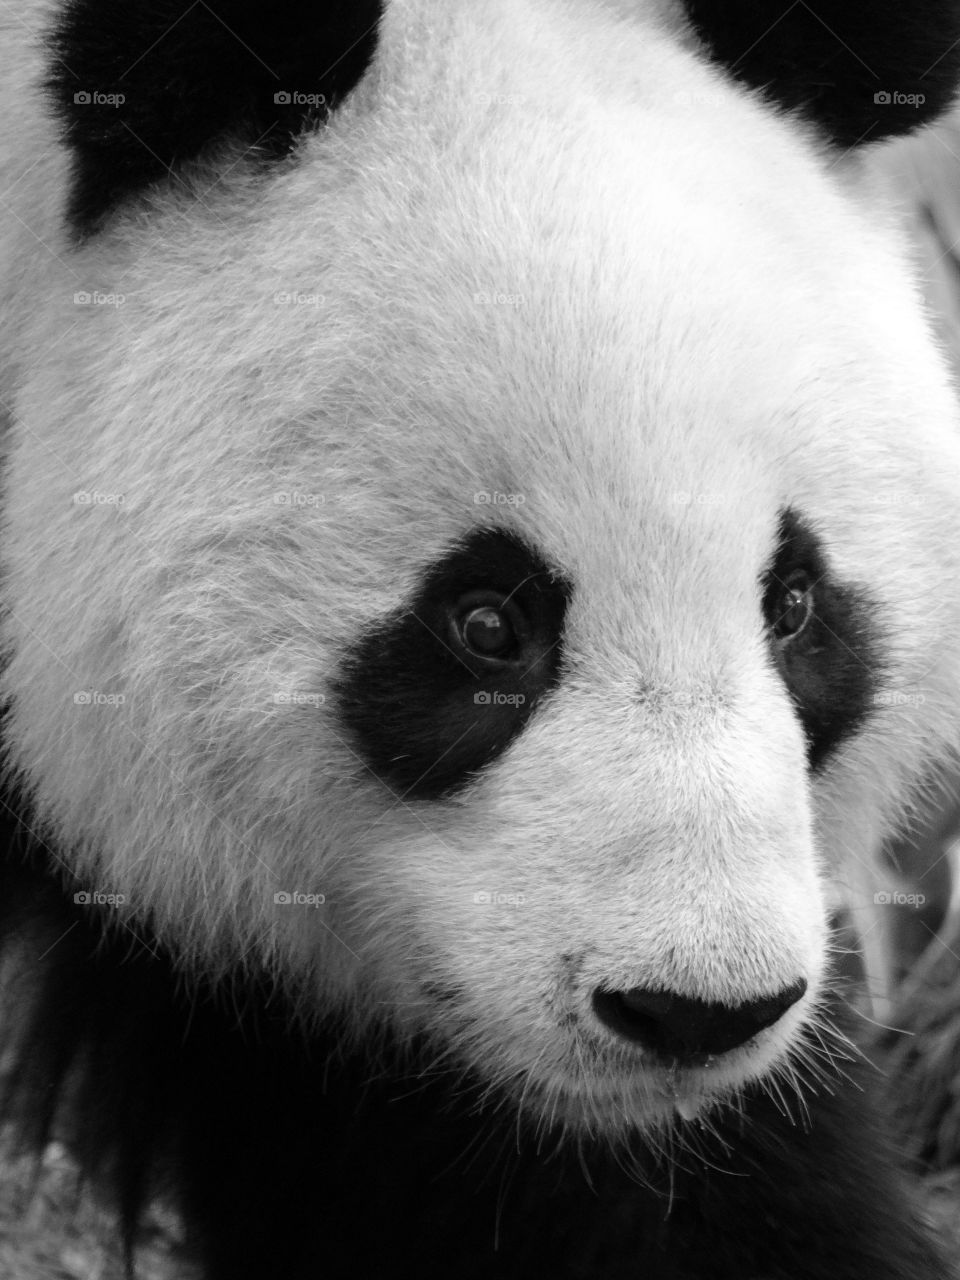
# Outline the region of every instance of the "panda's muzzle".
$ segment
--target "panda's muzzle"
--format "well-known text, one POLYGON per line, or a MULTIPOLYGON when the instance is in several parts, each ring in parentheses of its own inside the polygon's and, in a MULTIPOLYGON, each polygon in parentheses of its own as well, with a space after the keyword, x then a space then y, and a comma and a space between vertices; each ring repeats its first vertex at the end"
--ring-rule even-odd
POLYGON ((592 998, 593 1011, 602 1023, 621 1038, 636 1044, 668 1064, 690 1066, 703 1065, 705 1060, 740 1047, 774 1023, 803 996, 807 988, 806 979, 801 979, 773 996, 731 1007, 723 1004, 706 1002, 665 991, 655 991, 637 988, 621 992, 595 991, 592 998))

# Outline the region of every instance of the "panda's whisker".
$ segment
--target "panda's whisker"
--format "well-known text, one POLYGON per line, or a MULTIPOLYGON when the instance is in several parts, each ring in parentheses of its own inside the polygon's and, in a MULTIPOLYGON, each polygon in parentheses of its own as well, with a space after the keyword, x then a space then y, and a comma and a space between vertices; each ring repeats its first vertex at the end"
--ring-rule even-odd
POLYGON ((907 1036, 911 1034, 908 1028, 891 1025, 873 1018, 854 1002, 845 1000, 845 1005, 852 1013, 863 1021, 883 1031, 890 1032, 900 1036, 907 1036))
MULTIPOLYGON (((793 1055, 790 1055, 775 1067, 772 1077, 782 1079, 787 1113, 793 1125, 798 1123, 786 1099, 792 1100, 798 1110, 802 1127, 809 1129, 811 1121, 809 1101, 806 1095, 805 1084, 793 1055)), ((810 1090, 815 1095, 816 1089, 810 1090)))
POLYGON ((792 1124, 796 1123, 779 1077, 782 1072, 782 1066, 765 1075, 761 1081, 761 1087, 783 1116, 792 1124))
POLYGON ((808 1043, 796 1046, 791 1058, 794 1070, 799 1074, 805 1073, 809 1078, 808 1084, 816 1091, 821 1089, 832 1096, 840 1082, 845 1080, 851 1084, 855 1084, 854 1077, 840 1067, 836 1055, 832 1054, 827 1055, 808 1043))

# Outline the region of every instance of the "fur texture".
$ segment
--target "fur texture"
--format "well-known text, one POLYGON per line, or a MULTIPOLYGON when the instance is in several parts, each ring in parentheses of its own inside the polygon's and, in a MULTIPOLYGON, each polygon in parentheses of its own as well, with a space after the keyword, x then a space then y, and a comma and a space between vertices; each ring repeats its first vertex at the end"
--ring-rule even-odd
MULTIPOLYGON (((382 1043, 388 1080, 430 1062, 553 1140, 563 1132, 605 1170, 609 1151, 706 1141, 691 1211, 649 1255, 648 1276, 941 1276, 882 1173, 876 1191, 894 1229, 879 1252, 837 1226, 798 1260, 741 1243, 749 1206, 785 1181, 794 1144, 800 1183, 767 1217, 800 1246, 834 1183, 868 1204, 870 1140, 828 1100, 810 1132, 775 1119, 762 1089, 803 1095, 803 1077, 844 1041, 830 1030, 827 909, 844 895, 870 934, 875 853, 933 767, 954 753, 960 713, 960 600, 943 586, 960 574, 960 466, 955 403, 892 221, 813 136, 710 65, 680 11, 561 0, 407 0, 386 6, 371 67, 329 121, 265 176, 230 134, 166 185, 133 184, 96 235, 71 243, 71 164, 41 106, 44 47, 9 29, 11 127, 0 152, 3 399, 10 415, 2 506, 7 767, 33 835, 62 874, 81 938, 146 939, 162 1006, 176 972, 231 993, 252 973, 250 1029, 166 1020, 175 1083, 205 1043, 215 1065, 236 1048, 238 1079, 258 1091, 263 1057, 242 1058, 276 1006, 301 1085, 335 1040, 348 1063, 382 1043), (356 721, 356 653, 370 654, 449 563, 481 530, 497 530, 565 586, 561 659, 518 732, 479 729, 497 744, 450 796, 407 794, 414 777, 370 750, 356 721), (671 1069, 597 1023, 593 993, 649 989, 736 1008, 801 983, 807 992, 773 1027, 717 1060, 671 1069), (775 646, 776 578, 803 563, 829 636, 798 667, 775 646), (720 1186, 702 1173, 735 1138, 738 1098, 746 1109, 741 1173, 770 1161, 726 1230, 720 1186), (837 722, 813 773, 802 700, 811 687, 837 722), (787 513, 817 552, 782 560, 787 513)), ((600 1197, 640 1224, 614 1236, 624 1259, 664 1206, 631 1209, 627 1183, 600 1197)), ((370 1168, 349 1166, 349 1132, 330 1140, 324 1214, 342 1176, 356 1192, 370 1168)), ((222 1203, 207 1247, 215 1275, 241 1275, 222 1203)), ((196 1217, 216 1192, 195 1159, 186 1176, 196 1217)), ((96 1017, 69 1036, 54 1077, 86 1052, 96 1017)), ((502 1265, 478 1274, 526 1274, 517 1248, 502 1265)), ((587 1260, 566 1273, 598 1275, 592 1226, 587 1260)), ((463 1129, 438 1139, 441 1167, 463 1129)), ((544 1192, 532 1172, 519 1198, 544 1192)))
POLYGON ((802 2, 774 12, 763 0, 739 0, 736 4, 719 6, 712 0, 687 0, 689 16, 721 65, 773 102, 792 108, 813 120, 839 145, 850 147, 909 132, 941 113, 953 101, 960 64, 960 52, 956 44, 958 9, 953 0, 928 0, 907 6, 892 3, 850 4, 837 0, 811 6, 802 2))
POLYGON ((617 1142, 567 1141, 498 1105, 482 1077, 444 1067, 429 1044, 400 1045, 389 1035, 349 1053, 337 1022, 308 1037, 293 1032, 283 997, 252 976, 215 995, 201 982, 185 1001, 181 978, 154 939, 122 929, 105 937, 90 914, 20 868, 16 885, 5 870, 2 903, 27 895, 44 920, 27 926, 24 937, 37 1018, 25 1035, 30 1061, 13 1104, 42 1125, 66 1067, 71 1066, 70 1143, 115 1191, 132 1224, 142 1197, 173 1185, 194 1231, 196 1252, 213 1280, 316 1280, 367 1276, 524 1280, 544 1272, 571 1280, 941 1280, 950 1275, 925 1237, 907 1190, 894 1175, 893 1128, 876 1099, 876 1073, 852 1057, 835 1056, 815 1096, 748 1088, 738 1109, 718 1112, 708 1124, 685 1125, 655 1142, 636 1132, 617 1142), (834 1074, 842 1062, 844 1089, 834 1074))
POLYGON ((74 160, 69 221, 79 235, 89 234, 123 201, 157 180, 174 178, 180 167, 229 138, 244 146, 254 163, 287 155, 302 130, 323 119, 354 86, 369 64, 382 6, 379 0, 326 0, 322 5, 286 0, 271 5, 269 17, 251 0, 221 0, 186 6, 175 0, 133 6, 114 0, 66 0, 48 35, 52 52, 47 88, 64 123, 74 160))

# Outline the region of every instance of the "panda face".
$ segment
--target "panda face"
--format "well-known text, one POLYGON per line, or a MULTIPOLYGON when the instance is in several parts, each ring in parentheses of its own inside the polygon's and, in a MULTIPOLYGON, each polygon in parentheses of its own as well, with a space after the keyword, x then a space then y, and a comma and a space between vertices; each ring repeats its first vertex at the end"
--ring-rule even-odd
POLYGON ((9 746, 44 824, 77 875, 125 898, 183 958, 213 972, 248 958, 282 974, 308 1015, 342 1011, 359 1034, 382 1023, 434 1046, 540 1113, 604 1133, 692 1111, 797 1058, 826 986, 828 875, 851 881, 915 779, 952 736, 959 685, 948 640, 960 620, 940 586, 956 565, 959 475, 954 406, 891 233, 859 207, 810 141, 684 48, 656 16, 630 21, 592 7, 412 2, 386 8, 375 63, 343 107, 267 180, 236 163, 216 189, 146 195, 52 266, 51 303, 28 321, 5 495, 9 746), (125 300, 76 315, 61 304, 79 289, 125 300))
POLYGON ((527 1102, 608 1129, 625 1113, 641 1120, 673 1109, 679 1092, 690 1106, 770 1066, 815 1001, 822 975, 824 935, 802 735, 777 663, 800 637, 777 636, 804 606, 777 598, 777 612, 765 617, 757 606, 758 582, 729 583, 754 603, 728 630, 705 624, 693 599, 670 620, 689 642, 695 661, 683 671, 657 660, 663 640, 649 625, 663 606, 646 585, 653 576, 674 592, 663 566, 618 556, 613 576, 549 568, 514 535, 483 528, 428 571, 419 596, 366 632, 349 654, 340 699, 342 722, 380 784, 369 846, 363 850, 365 903, 375 894, 381 926, 404 903, 389 1000, 406 1025, 449 1043, 500 1084, 521 1087, 527 1102), (495 658, 470 643, 479 599, 514 639, 495 658), (635 1006, 652 991, 701 1008, 689 1029, 635 1006), (770 1031, 734 1014, 791 991, 802 1000, 770 1031), (738 652, 737 633, 752 631, 749 655, 738 652), (626 623, 621 610, 627 598, 640 605, 626 623))

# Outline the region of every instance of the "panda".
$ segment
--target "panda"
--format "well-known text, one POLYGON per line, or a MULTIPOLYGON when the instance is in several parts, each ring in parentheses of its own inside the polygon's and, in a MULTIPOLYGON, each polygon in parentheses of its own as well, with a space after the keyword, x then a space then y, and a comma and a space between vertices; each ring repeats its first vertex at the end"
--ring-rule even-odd
POLYGON ((117 1211, 132 1275, 143 1207, 171 1196, 208 1280, 459 1277, 463 1280, 944 1280, 952 1274, 914 1203, 883 1108, 883 1081, 857 1043, 868 1014, 844 974, 831 921, 843 905, 856 923, 876 996, 889 970, 880 851, 956 757, 960 733, 960 455, 955 389, 928 324, 894 203, 869 164, 870 145, 945 112, 960 76, 960 13, 954 4, 710 4, 703 0, 277 0, 268 8, 241 0, 27 0, 2 12, 4 119, 0 158, 2 497, 4 1113, 28 1147, 60 1134, 117 1211))

